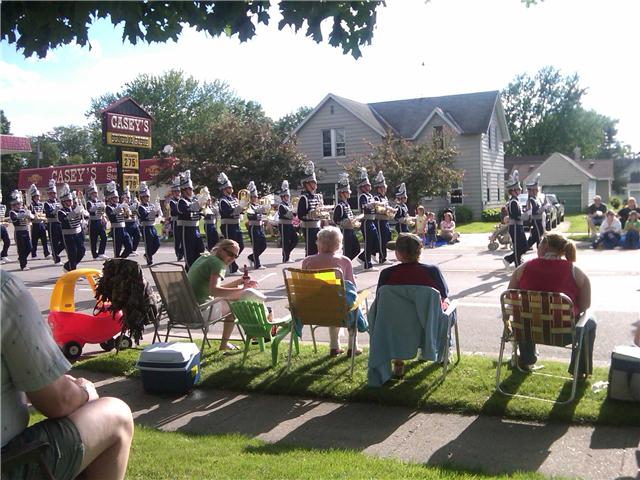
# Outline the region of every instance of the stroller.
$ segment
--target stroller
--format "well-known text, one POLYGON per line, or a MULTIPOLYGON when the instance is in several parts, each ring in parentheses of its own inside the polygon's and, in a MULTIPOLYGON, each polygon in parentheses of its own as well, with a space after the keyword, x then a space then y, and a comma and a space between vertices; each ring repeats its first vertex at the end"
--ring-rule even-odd
POLYGON ((488 248, 490 251, 494 251, 498 249, 501 244, 505 248, 512 248, 512 243, 511 238, 508 231, 508 224, 501 223, 495 225, 493 233, 489 237, 489 241, 488 248))

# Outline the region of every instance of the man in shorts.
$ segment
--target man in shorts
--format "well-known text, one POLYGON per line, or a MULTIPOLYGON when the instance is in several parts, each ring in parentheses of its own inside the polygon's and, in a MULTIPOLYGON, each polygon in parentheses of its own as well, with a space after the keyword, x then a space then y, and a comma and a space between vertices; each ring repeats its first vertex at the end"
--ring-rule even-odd
MULTIPOLYGON (((54 341, 35 301, 21 280, 6 271, 0 270, 0 303, 2 307, 1 337, 2 421, 2 455, 35 441, 45 441, 48 445, 43 454, 46 465, 56 479, 73 479, 82 471, 85 479, 124 479, 134 427, 131 411, 125 403, 115 398, 99 398, 93 384, 88 380, 67 375, 70 365, 54 341), (26 399, 48 419, 28 427, 29 416, 26 399)), ((2 479, 38 479, 46 477, 37 462, 2 469, 2 479)))
POLYGON ((600 195, 595 195, 593 199, 593 203, 588 207, 587 212, 587 219, 589 232, 593 235, 597 235, 598 229, 604 220, 608 208, 606 204, 602 203, 600 195))

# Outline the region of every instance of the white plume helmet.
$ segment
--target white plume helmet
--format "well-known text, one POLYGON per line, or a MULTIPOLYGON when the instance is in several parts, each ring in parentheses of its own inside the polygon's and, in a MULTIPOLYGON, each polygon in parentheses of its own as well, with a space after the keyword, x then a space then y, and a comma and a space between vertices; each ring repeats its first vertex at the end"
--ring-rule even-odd
POLYGON ((304 186, 305 183, 313 181, 313 182, 317 182, 317 180, 315 172, 315 166, 313 162, 312 161, 308 161, 304 168, 304 176, 301 182, 304 186))
POLYGON ((180 189, 190 188, 194 188, 191 180, 191 174, 190 170, 185 170, 180 176, 180 189))
POLYGON ((124 197, 126 197, 131 198, 130 193, 130 189, 128 185, 127 184, 124 188, 122 195, 124 197))
POLYGON ((288 180, 283 180, 282 184, 281 185, 281 190, 280 195, 282 196, 287 195, 291 196, 290 195, 289 183, 288 180))
POLYGON ((405 184, 404 182, 402 183, 396 187, 395 196, 398 197, 408 197, 405 184))
POLYGON ((57 190, 56 183, 55 179, 51 178, 48 183, 47 192, 50 192, 57 193, 57 190))
POLYGON ((387 186, 386 181, 384 175, 382 171, 378 171, 378 172, 374 178, 374 187, 382 186, 386 187, 387 186))
POLYGON ((64 184, 63 184, 60 190, 60 196, 59 196, 61 201, 72 200, 72 195, 71 190, 68 184, 66 183, 64 184))
POLYGON ((95 180, 92 179, 89 184, 87 191, 88 194, 94 193, 98 193, 98 189, 95 180))
POLYGON ((361 187, 367 185, 371 185, 370 181, 369 180, 367 171, 365 167, 360 167, 358 171, 358 175, 357 180, 358 187, 361 187))
POLYGON ((539 181, 541 177, 541 173, 537 173, 535 177, 530 181, 526 183, 526 187, 528 188, 532 188, 540 186, 539 185, 539 181))
POLYGON ((509 179, 507 180, 506 185, 507 190, 519 189, 521 188, 519 182, 519 174, 517 170, 514 170, 511 175, 509 179))
POLYGON ((40 192, 35 184, 32 183, 29 188, 28 193, 29 193, 29 197, 32 197, 36 195, 40 195, 40 192))
POLYGON ((227 176, 224 172, 222 172, 218 175, 217 180, 217 182, 220 190, 221 190, 228 187, 232 187, 232 184, 227 176))
POLYGON ((207 186, 205 186, 200 189, 200 195, 206 196, 210 196, 210 192, 207 186))
POLYGON ((340 172, 338 176, 337 185, 337 191, 338 193, 345 192, 351 192, 350 187, 349 180, 349 176, 347 172, 340 172))
POLYGON ((12 205, 18 203, 23 203, 22 191, 16 189, 11 192, 10 197, 10 204, 12 205))
POLYGON ((258 195, 257 188, 254 181, 250 181, 248 185, 247 184, 247 189, 249 192, 250 196, 254 196, 257 197, 258 195))
POLYGON ((106 189, 106 191, 105 198, 109 199, 110 198, 119 196, 117 189, 117 185, 116 185, 115 181, 111 181, 107 184, 106 189))
POLYGON ((140 183, 139 192, 140 197, 145 196, 150 196, 149 188, 146 183, 146 181, 143 181, 140 183))
POLYGON ((175 176, 172 181, 171 188, 172 191, 179 191, 180 189, 180 176, 178 175, 179 176, 175 176))

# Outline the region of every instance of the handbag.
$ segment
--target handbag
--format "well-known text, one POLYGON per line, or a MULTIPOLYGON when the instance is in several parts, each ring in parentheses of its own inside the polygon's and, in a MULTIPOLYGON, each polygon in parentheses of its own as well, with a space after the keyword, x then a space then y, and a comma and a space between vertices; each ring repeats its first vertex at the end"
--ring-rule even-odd
POLYGON ((609 372, 608 399, 635 402, 640 402, 640 347, 636 346, 628 346, 616 346, 611 355, 611 364, 609 372))

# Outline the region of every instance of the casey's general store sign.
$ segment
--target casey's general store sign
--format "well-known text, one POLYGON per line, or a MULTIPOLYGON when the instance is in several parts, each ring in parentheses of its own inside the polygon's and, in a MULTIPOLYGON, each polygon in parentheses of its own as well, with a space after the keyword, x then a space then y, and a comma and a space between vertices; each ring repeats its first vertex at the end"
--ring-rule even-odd
POLYGON ((150 149, 152 145, 151 136, 152 138, 153 119, 142 107, 129 97, 126 97, 117 101, 105 108, 102 112, 103 139, 105 144, 114 146, 125 147, 150 149))

